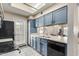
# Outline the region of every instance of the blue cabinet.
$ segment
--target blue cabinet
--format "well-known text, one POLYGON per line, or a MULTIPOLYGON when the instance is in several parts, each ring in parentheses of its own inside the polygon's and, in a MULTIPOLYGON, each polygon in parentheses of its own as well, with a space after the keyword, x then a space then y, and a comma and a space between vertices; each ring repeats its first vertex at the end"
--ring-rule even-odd
POLYGON ((37 37, 33 36, 32 35, 31 41, 32 39, 32 48, 37 49, 37 37))
POLYGON ((31 28, 30 31, 32 33, 36 33, 37 31, 37 29, 35 28, 31 28))
POLYGON ((47 56, 47 40, 42 38, 41 37, 40 48, 40 53, 45 56, 47 56))
POLYGON ((39 27, 39 18, 37 18, 35 22, 36 22, 36 25, 34 26, 39 27))
POLYGON ((41 53, 42 55, 47 56, 47 46, 43 44, 41 44, 41 53))
POLYGON ((35 39, 35 48, 37 51, 37 37, 35 37, 34 41, 35 39))
POLYGON ((37 51, 40 52, 40 38, 38 36, 37 41, 37 51))
POLYGON ((32 48, 36 50, 40 53, 40 38, 36 36, 32 36, 31 38, 32 42, 32 48))
POLYGON ((30 32, 32 33, 36 33, 37 32, 37 28, 35 26, 36 23, 35 20, 30 20, 30 32))
POLYGON ((49 25, 53 24, 53 18, 52 13, 53 12, 49 13, 44 16, 45 18, 45 19, 44 22, 45 20, 45 25, 49 25))
POLYGON ((44 26, 44 16, 43 16, 39 18, 39 27, 44 26))
POLYGON ((62 24, 67 23, 67 6, 66 6, 64 7, 63 7, 59 9, 54 11, 53 14, 53 19, 56 25, 57 24, 62 24))
POLYGON ((31 38, 32 42, 32 48, 34 48, 34 37, 31 38))
POLYGON ((40 53, 45 56, 47 56, 47 47, 48 43, 46 39, 40 38, 35 36, 31 36, 32 44, 32 48, 39 52, 40 53))
POLYGON ((37 20, 36 18, 36 27, 46 26, 50 25, 61 24, 66 24, 67 22, 67 6, 60 8, 54 11, 43 16, 38 18, 37 20))
POLYGON ((36 27, 39 27, 44 26, 44 17, 43 16, 36 19, 36 27))
POLYGON ((30 27, 35 28, 35 20, 30 20, 30 27))

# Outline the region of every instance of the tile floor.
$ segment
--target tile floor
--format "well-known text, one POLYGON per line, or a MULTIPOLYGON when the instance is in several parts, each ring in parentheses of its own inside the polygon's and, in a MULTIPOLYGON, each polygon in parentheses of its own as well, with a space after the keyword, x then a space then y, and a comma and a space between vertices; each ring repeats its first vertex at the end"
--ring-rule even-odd
POLYGON ((41 56, 41 55, 30 47, 28 46, 20 48, 21 52, 20 54, 18 50, 10 52, 0 55, 1 56, 41 56))

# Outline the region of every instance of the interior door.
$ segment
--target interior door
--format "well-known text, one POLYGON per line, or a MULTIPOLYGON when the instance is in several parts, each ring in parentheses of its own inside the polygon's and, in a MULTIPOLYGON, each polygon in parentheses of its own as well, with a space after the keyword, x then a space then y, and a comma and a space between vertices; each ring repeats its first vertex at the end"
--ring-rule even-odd
POLYGON ((25 33, 26 33, 25 30, 25 26, 24 21, 16 21, 15 24, 15 45, 18 46, 26 44, 25 33))

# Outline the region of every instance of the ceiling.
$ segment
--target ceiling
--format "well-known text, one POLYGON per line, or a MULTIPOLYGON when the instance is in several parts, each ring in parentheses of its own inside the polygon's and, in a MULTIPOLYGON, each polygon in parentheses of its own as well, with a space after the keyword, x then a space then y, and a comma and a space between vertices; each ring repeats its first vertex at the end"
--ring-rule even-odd
POLYGON ((43 3, 23 3, 29 6, 30 7, 35 8, 33 9, 37 10, 45 6, 47 4, 43 3))
POLYGON ((55 4, 49 3, 3 3, 3 5, 4 11, 5 11, 17 14, 25 16, 29 16, 34 15, 48 8, 53 5, 55 4))

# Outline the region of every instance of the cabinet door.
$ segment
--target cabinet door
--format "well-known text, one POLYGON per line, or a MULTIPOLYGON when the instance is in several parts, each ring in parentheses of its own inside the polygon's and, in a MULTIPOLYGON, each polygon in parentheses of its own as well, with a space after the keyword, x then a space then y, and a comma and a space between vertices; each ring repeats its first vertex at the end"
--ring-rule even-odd
POLYGON ((40 52, 40 38, 37 38, 37 51, 40 52))
POLYGON ((43 16, 39 18, 39 27, 42 26, 44 26, 44 16, 43 16))
POLYGON ((53 18, 55 22, 55 24, 60 24, 67 23, 67 7, 62 7, 64 8, 61 8, 53 12, 53 18))
POLYGON ((39 27, 39 19, 40 18, 36 19, 35 23, 36 21, 36 27, 39 27))
POLYGON ((30 22, 30 26, 33 28, 35 28, 35 20, 31 20, 30 22))
POLYGON ((47 40, 43 39, 41 39, 41 41, 40 45, 41 49, 39 50, 41 50, 41 54, 45 56, 47 55, 47 40))
POLYGON ((37 32, 37 28, 30 28, 30 33, 36 33, 37 32))
POLYGON ((47 45, 43 45, 43 55, 47 56, 47 45))
POLYGON ((34 37, 32 37, 32 48, 36 48, 34 46, 34 37))
POLYGON ((45 25, 51 25, 53 22, 53 18, 52 13, 48 13, 50 14, 47 14, 44 16, 45 18, 44 22, 45 20, 45 25))
POLYGON ((37 37, 33 36, 32 37, 32 48, 37 49, 37 37))
POLYGON ((41 43, 40 45, 41 47, 40 51, 42 55, 47 56, 47 45, 45 45, 41 43))
POLYGON ((37 28, 35 26, 35 20, 31 20, 30 23, 30 32, 32 33, 36 33, 37 32, 37 28))
POLYGON ((35 48, 37 51, 37 37, 35 37, 35 48))
POLYGON ((30 20, 30 27, 33 27, 33 20, 30 20))

